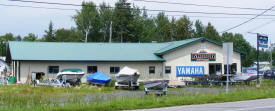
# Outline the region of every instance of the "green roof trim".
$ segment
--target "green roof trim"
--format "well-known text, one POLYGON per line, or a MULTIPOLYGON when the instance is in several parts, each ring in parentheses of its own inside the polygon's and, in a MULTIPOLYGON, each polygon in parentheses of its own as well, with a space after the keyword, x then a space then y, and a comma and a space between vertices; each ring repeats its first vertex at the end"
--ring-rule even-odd
MULTIPOLYGON (((174 50, 191 44, 202 40, 206 40, 210 42, 214 43, 218 45, 222 45, 222 43, 203 37, 198 37, 200 38, 195 38, 178 41, 169 42, 161 43, 90 43, 68 42, 27 42, 13 41, 9 41, 8 46, 9 51, 11 60, 40 61, 80 61, 78 62, 87 61, 127 61, 127 62, 131 61, 135 62, 142 61, 166 61, 160 56, 174 50)), ((234 49, 235 52, 243 53, 235 49, 234 49)))
MULTIPOLYGON (((206 37, 198 37, 200 38, 195 38, 179 41, 174 41, 169 43, 171 44, 166 47, 155 52, 156 55, 162 55, 166 53, 168 53, 176 49, 181 48, 196 42, 203 40, 205 40, 209 42, 213 43, 217 45, 222 46, 222 43, 208 38, 206 37)), ((246 54, 245 53, 234 48, 234 51, 242 54, 246 54)))
POLYGON ((178 41, 174 41, 169 43, 171 44, 166 47, 159 50, 154 53, 157 55, 162 55, 175 49, 180 48, 195 42, 202 39, 203 38, 194 38, 190 39, 178 41))

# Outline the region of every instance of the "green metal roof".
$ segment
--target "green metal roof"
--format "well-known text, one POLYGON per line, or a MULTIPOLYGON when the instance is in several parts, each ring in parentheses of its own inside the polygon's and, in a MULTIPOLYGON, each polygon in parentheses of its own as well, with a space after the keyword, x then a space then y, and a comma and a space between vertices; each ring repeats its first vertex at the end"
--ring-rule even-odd
POLYGON ((9 45, 10 54, 12 60, 35 60, 56 61, 166 61, 160 56, 178 48, 180 48, 198 41, 202 40, 206 40, 214 43, 221 46, 221 43, 202 37, 199 38, 196 38, 178 41, 169 42, 161 43, 84 43, 62 42, 26 42, 10 41, 8 45, 9 45))
POLYGON ((170 44, 165 47, 155 52, 155 54, 160 55, 162 55, 177 48, 183 47, 187 45, 202 39, 203 38, 194 38, 190 39, 178 41, 169 42, 169 43, 170 44))
POLYGON ((164 59, 154 54, 154 52, 158 50, 167 45, 167 43, 73 43, 51 42, 19 42, 13 41, 9 43, 9 48, 12 61, 13 60, 36 60, 59 61, 164 61, 164 59))
MULTIPOLYGON (((156 55, 162 55, 169 52, 174 50, 178 48, 181 48, 187 45, 189 45, 195 42, 202 41, 200 40, 205 40, 209 42, 213 43, 217 45, 222 46, 222 42, 220 42, 204 37, 198 37, 200 38, 195 38, 189 39, 178 41, 169 42, 169 45, 155 52, 156 55)), ((234 48, 234 51, 242 54, 246 54, 245 53, 234 48)))

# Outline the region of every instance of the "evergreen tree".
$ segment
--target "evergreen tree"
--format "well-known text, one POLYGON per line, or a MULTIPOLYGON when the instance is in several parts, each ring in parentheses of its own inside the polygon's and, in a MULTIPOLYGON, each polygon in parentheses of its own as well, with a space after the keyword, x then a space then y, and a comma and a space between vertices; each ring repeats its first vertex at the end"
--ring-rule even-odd
POLYGON ((51 20, 49 24, 48 30, 45 30, 46 35, 45 33, 43 40, 48 42, 52 42, 55 41, 54 34, 53 24, 51 20))
POLYGON ((158 33, 158 35, 155 39, 155 41, 164 42, 169 40, 170 38, 170 33, 169 29, 166 29, 170 27, 170 23, 168 18, 165 14, 164 12, 160 12, 155 19, 156 29, 156 30, 158 33))
POLYGON ((182 17, 178 20, 176 22, 176 31, 175 36, 176 40, 181 40, 188 39, 193 37, 194 30, 192 28, 192 23, 187 16, 184 16, 182 17))
POLYGON ((126 1, 128 0, 120 0, 115 4, 114 15, 114 21, 115 29, 114 29, 116 33, 115 33, 118 38, 116 38, 118 41, 123 42, 127 42, 132 40, 130 39, 134 37, 133 33, 134 29, 134 25, 130 23, 134 20, 134 17, 132 13, 131 6, 130 6, 131 4, 126 1))
POLYGON ((201 21, 200 20, 196 20, 195 23, 195 37, 203 37, 205 32, 205 29, 201 21))
POLYGON ((215 26, 212 26, 210 22, 209 22, 205 29, 205 31, 204 36, 217 41, 221 42, 221 39, 218 32, 217 31, 214 27, 215 26))

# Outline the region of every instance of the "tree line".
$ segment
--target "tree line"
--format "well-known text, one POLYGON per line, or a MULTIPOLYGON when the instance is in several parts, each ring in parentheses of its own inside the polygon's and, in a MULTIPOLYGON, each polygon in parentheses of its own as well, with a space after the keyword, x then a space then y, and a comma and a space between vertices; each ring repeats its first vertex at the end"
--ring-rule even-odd
MULTIPOLYGON (((225 32, 226 33, 219 34, 215 28, 210 22, 206 26, 199 20, 191 21, 188 16, 184 15, 178 18, 170 17, 163 12, 159 12, 156 16, 149 16, 145 8, 140 8, 130 3, 125 0, 120 0, 112 7, 104 2, 97 7, 94 2, 83 2, 81 10, 77 11, 75 15, 72 17, 75 22, 76 26, 69 29, 62 28, 60 29, 54 29, 54 26, 52 22, 49 23, 49 26, 45 33, 43 37, 39 37, 35 34, 31 33, 24 37, 19 36, 15 36, 11 33, 0 36, 1 48, 1 55, 4 56, 6 55, 6 48, 5 43, 8 41, 35 41, 58 42, 150 42, 154 41, 159 42, 165 42, 181 40, 199 37, 207 37, 214 40, 221 42, 233 42, 235 48, 245 53, 242 57, 242 66, 249 66, 255 61, 256 53, 255 54, 256 49, 254 48, 244 39, 242 34, 237 34, 225 32)), ((267 60, 266 55, 264 51, 262 51, 264 57, 260 56, 261 60, 267 60)))

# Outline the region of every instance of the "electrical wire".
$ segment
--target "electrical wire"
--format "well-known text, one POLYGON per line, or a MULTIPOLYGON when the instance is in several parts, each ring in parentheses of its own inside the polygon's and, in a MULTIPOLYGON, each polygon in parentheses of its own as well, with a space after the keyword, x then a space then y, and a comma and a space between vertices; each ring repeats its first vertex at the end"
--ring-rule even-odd
MULTIPOLYGON (((258 14, 246 14, 242 13, 244 14, 240 13, 238 14, 232 13, 225 13, 215 12, 217 13, 213 12, 215 13, 208 12, 204 12, 188 11, 183 11, 167 10, 161 10, 145 9, 138 9, 130 8, 133 10, 144 10, 154 12, 169 12, 178 13, 199 14, 215 15, 232 15, 247 16, 254 16, 258 14)), ((29 0, 7 0, 10 1, 25 2, 31 3, 46 4, 56 5, 75 6, 82 6, 84 5, 72 4, 61 3, 53 2, 41 2, 29 0)), ((107 6, 109 7, 104 7, 106 8, 110 8, 115 9, 115 7, 107 6)), ((261 15, 264 16, 275 16, 275 15, 261 15)), ((128 9, 126 8, 116 8, 119 9, 128 9)), ((98 7, 100 6, 96 6, 94 7, 98 7)))
POLYGON ((222 33, 225 32, 229 31, 240 26, 245 24, 255 19, 260 16, 261 16, 268 11, 274 8, 275 6, 272 6, 272 7, 259 14, 252 18, 237 25, 223 31, 222 32, 222 33))
POLYGON ((252 32, 261 28, 263 28, 263 27, 268 25, 274 22, 275 20, 274 18, 273 20, 267 21, 269 22, 265 22, 265 23, 253 28, 254 29, 251 29, 247 32, 252 32))
MULTIPOLYGON (((200 18, 215 18, 228 19, 252 19, 248 17, 232 17, 220 16, 216 17, 218 16, 189 16, 187 17, 200 18)), ((166 16, 185 16, 183 15, 175 15, 169 14, 166 16)), ((259 19, 265 19, 270 20, 271 19, 275 19, 275 18, 256 18, 259 19)), ((159 14, 151 14, 149 15, 153 15, 157 16, 159 14)))
MULTIPOLYGON (((207 7, 220 8, 235 9, 250 10, 259 10, 257 11, 262 10, 266 10, 268 9, 256 8, 241 7, 230 7, 226 6, 212 5, 197 4, 190 3, 186 3, 174 2, 161 1, 147 0, 133 0, 136 1, 146 2, 153 3, 167 4, 180 5, 187 5, 192 6, 207 7)), ((274 11, 275 11, 275 10, 271 10, 274 11)))
MULTIPOLYGON (((65 10, 70 10, 68 11, 75 10, 79 10, 77 9, 71 9, 57 8, 42 7, 27 6, 26 5, 22 6, 24 5, 12 5, 4 4, 0 4, 0 6, 8 6, 17 7, 32 8, 37 8, 46 9, 50 9, 65 10)), ((200 18, 215 18, 228 19, 226 18, 231 19, 250 19, 252 18, 244 17, 222 17, 208 16, 189 16, 187 17, 192 17, 197 18, 195 17, 200 18)), ((166 16, 184 16, 182 15, 176 15, 166 14, 166 16)), ((275 19, 273 18, 256 18, 259 19, 275 19)), ((157 14, 149 14, 152 15, 159 15, 157 14)))
POLYGON ((70 10, 68 11, 74 10, 78 10, 76 9, 69 9, 61 8, 57 8, 43 7, 38 7, 34 6, 36 7, 32 6, 28 6, 24 5, 25 6, 21 5, 12 5, 4 4, 0 4, 0 6, 9 6, 10 8, 10 6, 14 7, 18 7, 31 8, 36 8, 45 9, 49 9, 62 10, 70 10))
MULTIPOLYGON (((71 9, 57 8, 42 7, 27 6, 26 5, 22 6, 24 5, 12 5, 4 4, 0 4, 0 6, 8 6, 17 7, 30 8, 34 8, 47 9, 51 9, 64 10, 69 10, 67 11, 75 10, 79 10, 77 9, 71 9)), ((208 16, 189 16, 187 17, 200 18, 214 18, 229 19, 250 19, 252 18, 244 17, 222 17, 208 16)), ((176 15, 166 14, 166 16, 184 16, 182 15, 176 15)), ((256 18, 259 19, 275 19, 273 18, 256 18)), ((152 15, 159 15, 157 14, 149 14, 152 15)))

